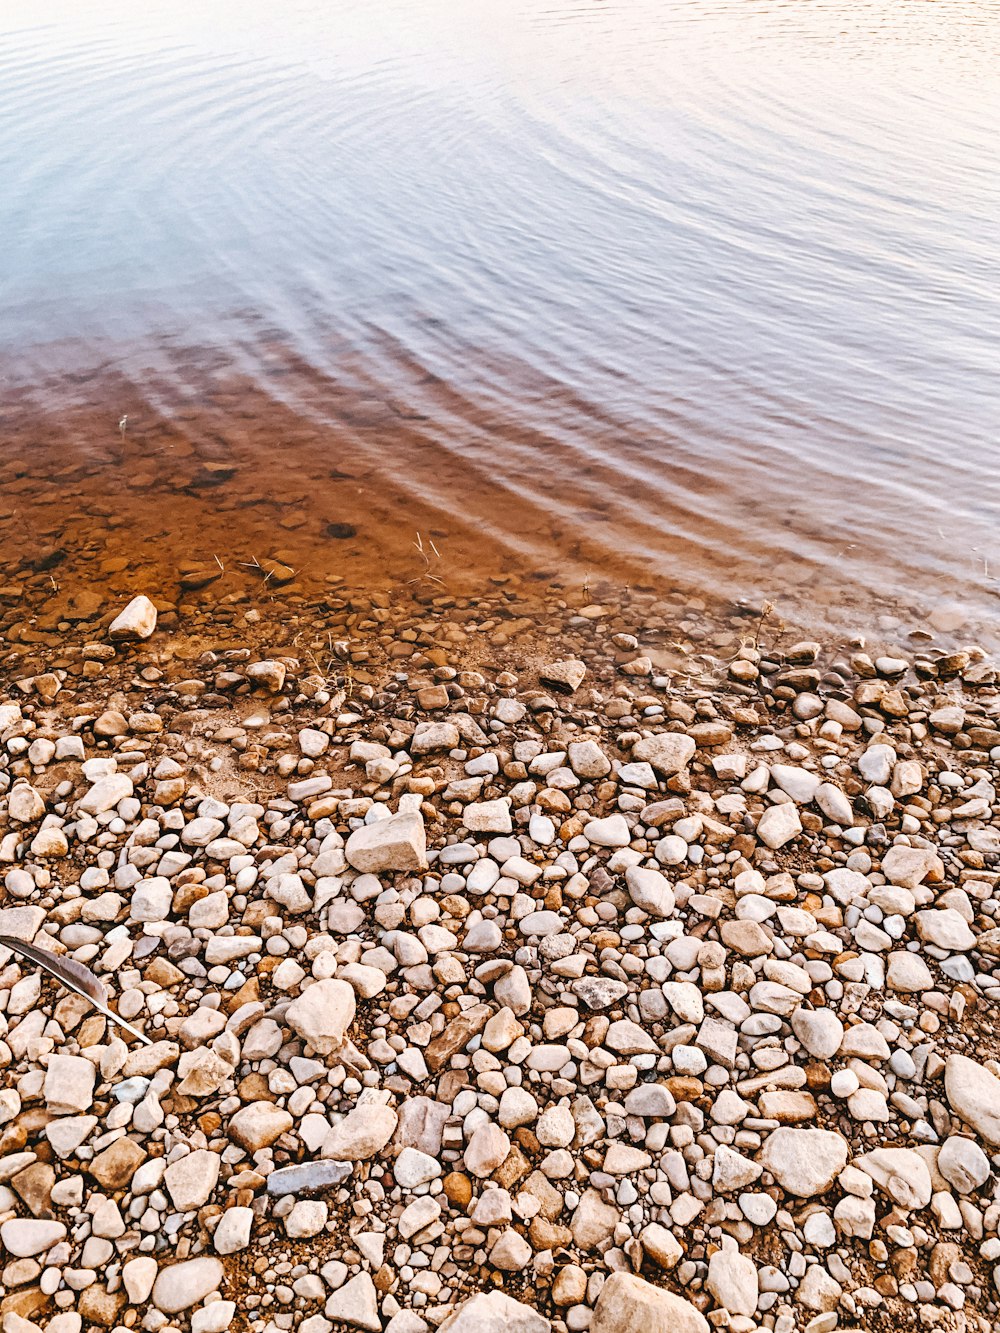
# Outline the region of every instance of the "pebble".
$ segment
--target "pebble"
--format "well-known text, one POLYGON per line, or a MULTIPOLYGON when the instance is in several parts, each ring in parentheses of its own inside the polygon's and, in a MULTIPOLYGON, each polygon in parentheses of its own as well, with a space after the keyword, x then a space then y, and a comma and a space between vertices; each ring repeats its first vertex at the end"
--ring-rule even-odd
MULTIPOLYGON (((0 935, 35 942, 97 971, 114 1010, 152 1038, 146 1047, 9 949, 0 956, 0 1222, 8 1321, 34 1316, 57 1333, 128 1324, 220 1333, 239 1318, 252 1333, 332 1333, 334 1326, 397 1333, 516 1331, 822 1333, 868 1319, 946 1324, 959 1311, 969 1333, 998 1325, 1000 1070, 993 1058, 1000 965, 995 676, 967 683, 961 662, 937 678, 902 650, 827 660, 820 644, 743 651, 734 672, 708 631, 697 652, 718 665, 719 687, 658 674, 644 632, 610 632, 620 613, 598 606, 566 627, 567 652, 530 671, 522 651, 464 667, 444 596, 419 629, 383 643, 350 686, 335 654, 322 681, 279 633, 268 657, 222 649, 174 659, 165 615, 153 658, 139 637, 67 651, 51 680, 0 699, 0 935)), ((212 586, 191 573, 185 595, 212 586)))

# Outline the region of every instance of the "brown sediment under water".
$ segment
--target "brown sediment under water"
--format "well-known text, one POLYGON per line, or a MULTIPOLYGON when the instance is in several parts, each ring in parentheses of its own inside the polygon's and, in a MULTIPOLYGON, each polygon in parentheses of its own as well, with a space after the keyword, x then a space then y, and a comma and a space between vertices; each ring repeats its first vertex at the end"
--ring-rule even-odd
POLYGON ((902 641, 996 645, 1000 303, 1000 188, 992 129, 1000 106, 1000 23, 990 3, 738 5, 733 0, 558 6, 391 0, 375 23, 369 5, 302 2, 280 17, 262 0, 248 0, 238 17, 185 0, 98 4, 0 16, 0 235, 0 629, 12 651, 102 617, 134 592, 219 613, 263 597, 275 608, 335 594, 475 598, 508 589, 512 606, 584 605, 633 587, 751 618, 766 603, 800 627, 902 641))

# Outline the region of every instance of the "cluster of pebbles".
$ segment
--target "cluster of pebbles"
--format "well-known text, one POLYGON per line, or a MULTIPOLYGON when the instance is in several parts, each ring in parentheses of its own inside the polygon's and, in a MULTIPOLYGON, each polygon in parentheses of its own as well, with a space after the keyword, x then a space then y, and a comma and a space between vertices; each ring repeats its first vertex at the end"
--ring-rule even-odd
POLYGON ((871 657, 860 640, 833 654, 814 642, 771 642, 760 623, 684 674, 658 665, 669 607, 584 605, 544 631, 441 597, 417 619, 370 606, 350 642, 318 637, 266 654, 254 640, 184 658, 141 596, 90 642, 66 642, 46 671, 8 672, 0 702, 0 935, 77 959, 105 981, 115 1010, 149 1039, 144 1045, 10 948, 0 948, 0 1309, 3 1333, 105 1329, 415 1333, 681 1333, 920 1328, 985 1332, 1000 1326, 1000 825, 1000 693, 984 653, 912 646, 871 657))

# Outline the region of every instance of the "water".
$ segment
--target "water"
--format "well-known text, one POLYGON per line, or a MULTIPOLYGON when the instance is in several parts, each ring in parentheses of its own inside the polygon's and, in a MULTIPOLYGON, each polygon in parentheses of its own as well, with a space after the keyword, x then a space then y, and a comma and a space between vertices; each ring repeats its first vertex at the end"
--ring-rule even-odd
POLYGON ((246 562, 278 554, 301 569, 405 580, 424 571, 416 534, 446 583, 523 570, 547 577, 638 579, 734 597, 804 597, 819 621, 901 604, 916 616, 956 599, 982 620, 996 608, 1000 317, 1000 5, 984 0, 700 0, 486 4, 471 0, 200 4, 200 0, 0 3, 0 371, 0 552, 6 569, 39 568, 56 545, 69 582, 125 557, 157 587, 186 559, 246 562))

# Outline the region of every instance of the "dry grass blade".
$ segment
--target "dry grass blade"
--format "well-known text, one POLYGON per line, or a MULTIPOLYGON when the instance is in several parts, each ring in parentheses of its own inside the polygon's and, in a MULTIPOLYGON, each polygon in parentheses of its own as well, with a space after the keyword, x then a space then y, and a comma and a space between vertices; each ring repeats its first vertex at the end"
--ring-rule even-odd
POLYGON ((85 998, 108 1019, 146 1044, 153 1044, 150 1038, 111 1010, 108 1003, 108 992, 99 978, 84 965, 73 959, 60 956, 34 945, 12 937, 0 936, 0 945, 42 968, 69 990, 85 998))

